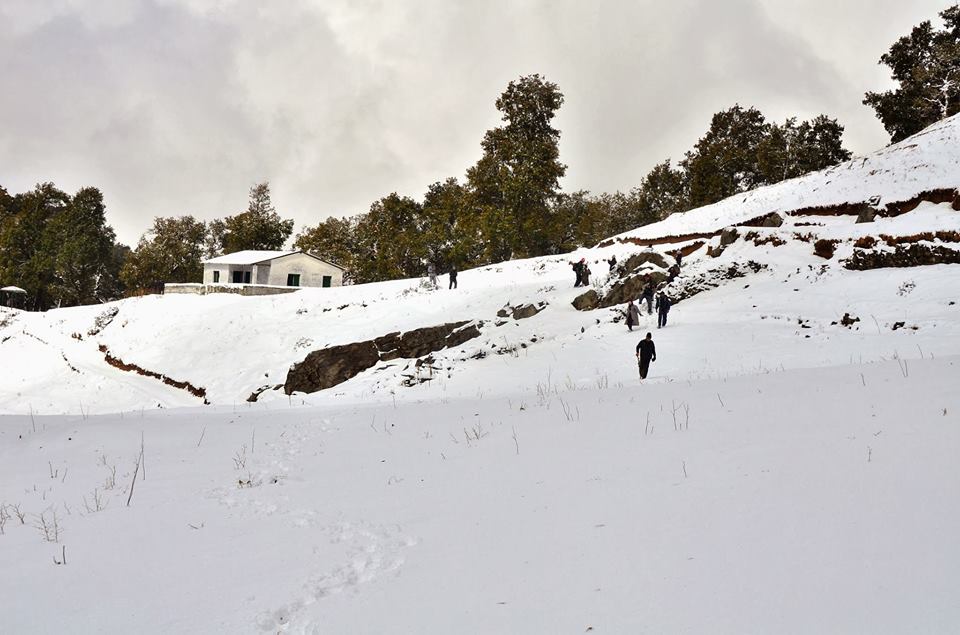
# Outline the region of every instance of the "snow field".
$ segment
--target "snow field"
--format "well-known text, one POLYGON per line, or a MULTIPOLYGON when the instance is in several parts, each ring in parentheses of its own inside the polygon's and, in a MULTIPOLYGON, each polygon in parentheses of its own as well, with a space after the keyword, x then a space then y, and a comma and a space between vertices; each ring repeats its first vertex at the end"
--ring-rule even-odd
POLYGON ((2 430, 0 500, 20 506, 28 522, 7 521, 0 557, 5 620, 10 632, 291 632, 413 633, 426 632, 723 632, 948 632, 960 617, 955 597, 960 550, 952 538, 960 529, 955 458, 960 446, 957 356, 615 388, 546 386, 513 396, 396 406, 384 404, 320 408, 287 404, 132 412, 101 416, 7 417, 2 430), (33 525, 42 512, 58 514, 60 543, 47 542, 33 525), (144 461, 129 508, 125 505, 143 433, 144 461), (96 490, 103 498, 103 511, 86 511, 96 490), (116 486, 103 487, 116 464, 116 486), (67 565, 53 564, 66 547, 67 565))

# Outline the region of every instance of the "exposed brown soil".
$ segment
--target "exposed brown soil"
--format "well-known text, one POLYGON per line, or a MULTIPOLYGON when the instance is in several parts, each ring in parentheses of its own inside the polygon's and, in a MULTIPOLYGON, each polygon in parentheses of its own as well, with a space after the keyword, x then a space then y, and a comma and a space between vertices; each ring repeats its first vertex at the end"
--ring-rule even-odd
POLYGON ((98 348, 104 355, 105 361, 110 365, 120 370, 128 372, 134 372, 140 375, 157 379, 170 386, 187 391, 193 395, 204 400, 205 404, 209 403, 206 399, 206 391, 203 387, 198 387, 187 381, 183 381, 175 380, 165 375, 144 368, 138 365, 125 362, 119 358, 113 356, 109 351, 108 347, 102 344, 98 348))
POLYGON ((960 242, 960 232, 954 231, 938 231, 934 232, 926 232, 910 235, 896 237, 884 234, 880 234, 880 239, 890 246, 914 243, 925 241, 932 242, 936 240, 953 243, 960 242))
MULTIPOLYGON (((892 217, 914 210, 923 202, 929 202, 937 204, 951 203, 954 210, 960 211, 960 190, 952 188, 943 188, 922 192, 905 201, 890 202, 879 208, 874 207, 870 202, 854 202, 835 205, 806 207, 778 214, 784 216, 859 216, 871 210, 880 216, 892 217)), ((654 238, 640 239, 632 237, 606 240, 600 243, 599 247, 609 246, 617 242, 635 244, 639 246, 647 246, 685 242, 698 239, 708 239, 719 234, 720 230, 713 232, 666 236, 654 238)), ((770 226, 771 218, 777 212, 772 212, 755 217, 735 225, 741 227, 759 227, 770 226)))
MULTIPOLYGON (((717 231, 716 232, 698 233, 678 235, 672 235, 650 239, 642 239, 630 237, 626 238, 608 239, 600 243, 597 247, 606 247, 617 243, 632 244, 643 247, 664 244, 669 244, 685 242, 692 240, 709 239, 721 232, 717 231)), ((699 246, 690 251, 695 251, 699 246)))

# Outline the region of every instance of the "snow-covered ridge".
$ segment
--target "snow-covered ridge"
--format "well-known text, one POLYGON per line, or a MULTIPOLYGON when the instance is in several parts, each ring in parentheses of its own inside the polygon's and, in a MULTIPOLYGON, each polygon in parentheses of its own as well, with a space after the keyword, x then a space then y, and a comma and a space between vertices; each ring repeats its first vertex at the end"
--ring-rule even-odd
MULTIPOLYGON (((479 394, 525 394, 550 377, 572 387, 637 380, 631 352, 637 341, 620 320, 621 307, 577 312, 570 303, 585 290, 574 288, 570 260, 585 258, 592 269, 591 285, 601 294, 613 283, 605 261, 614 256, 622 262, 641 248, 626 241, 564 255, 512 261, 461 272, 458 289, 430 288, 417 279, 326 289, 305 289, 281 296, 245 297, 230 294, 145 296, 114 303, 36 313, 0 309, 0 413, 88 413, 162 407, 244 404, 254 392, 260 402, 288 398, 281 389, 289 368, 315 350, 373 340, 391 334, 456 322, 482 322, 479 337, 436 353, 426 370, 418 371, 414 359, 385 359, 342 384, 299 399, 308 403, 467 398, 479 394), (547 308, 527 319, 497 316, 502 307, 545 303, 547 308)), ((807 368, 842 364, 852 358, 876 360, 920 349, 960 355, 960 314, 956 265, 851 272, 842 266, 858 238, 960 232, 960 214, 948 203, 923 203, 908 213, 858 224, 853 216, 788 216, 781 227, 746 230, 720 253, 718 237, 685 257, 680 281, 708 279, 715 272, 750 261, 763 265, 745 278, 719 280, 707 291, 684 301, 672 311, 670 328, 657 333, 662 354, 655 381, 724 377, 767 370, 774 358, 781 367, 807 368), (836 255, 829 261, 813 254, 813 243, 820 238, 836 244, 836 255), (862 318, 853 330, 835 326, 845 312, 862 318), (913 328, 891 329, 900 322, 913 328)), ((954 117, 894 146, 837 167, 673 217, 620 236, 641 238, 702 232, 708 234, 773 211, 861 202, 881 195, 886 201, 910 199, 921 192, 960 184, 960 117, 954 117)), ((640 331, 656 327, 656 318, 644 313, 640 331)))
POLYGON ((734 196, 714 204, 672 215, 663 221, 638 228, 614 237, 614 239, 650 239, 668 236, 710 233, 774 212, 783 214, 810 208, 862 203, 873 200, 880 206, 911 199, 920 194, 932 190, 960 188, 960 115, 956 115, 930 126, 921 132, 898 143, 831 168, 734 196))

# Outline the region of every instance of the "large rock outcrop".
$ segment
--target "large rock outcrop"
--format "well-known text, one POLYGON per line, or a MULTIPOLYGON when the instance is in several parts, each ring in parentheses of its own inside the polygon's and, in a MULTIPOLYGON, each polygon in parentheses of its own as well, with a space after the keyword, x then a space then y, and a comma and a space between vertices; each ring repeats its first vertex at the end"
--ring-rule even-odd
POLYGON ((667 269, 670 265, 662 254, 650 251, 634 254, 615 267, 614 272, 616 280, 602 296, 595 290, 591 289, 574 299, 572 303, 575 308, 582 311, 609 307, 625 303, 639 298, 647 278, 656 286, 667 279, 667 275, 663 271, 643 266, 651 264, 661 269, 667 269))
POLYGON ((508 304, 497 312, 497 316, 502 318, 511 317, 515 320, 527 319, 536 315, 544 309, 549 304, 543 300, 535 304, 530 303, 514 306, 508 304))
POLYGON ((634 274, 614 284, 599 300, 597 308, 605 308, 626 303, 631 300, 637 300, 640 296, 648 276, 655 288, 667 279, 667 275, 659 271, 651 271, 643 274, 634 274))
POLYGON ((651 251, 637 253, 630 256, 616 267, 617 274, 622 277, 635 272, 642 266, 649 263, 663 269, 668 269, 670 265, 662 254, 651 251))
POLYGON ((335 386, 348 380, 379 362, 400 358, 417 358, 446 348, 458 346, 480 335, 480 323, 461 321, 403 332, 394 332, 371 340, 329 347, 309 353, 304 360, 293 365, 288 372, 284 387, 285 394, 300 392, 311 393, 335 386))

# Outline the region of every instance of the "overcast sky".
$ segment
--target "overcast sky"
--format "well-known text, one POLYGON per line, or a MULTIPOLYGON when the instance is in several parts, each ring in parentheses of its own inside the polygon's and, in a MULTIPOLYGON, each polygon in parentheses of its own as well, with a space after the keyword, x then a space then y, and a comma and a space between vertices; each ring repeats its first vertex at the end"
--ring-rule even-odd
POLYGON ((865 91, 889 87, 888 70, 876 62, 898 36, 949 5, 949 0, 648 0, 622 1, 290 0, 271 2, 228 0, 1 0, 0 5, 0 183, 13 193, 28 190, 37 182, 52 181, 70 193, 88 184, 104 191, 110 221, 122 241, 134 244, 155 216, 193 214, 206 220, 243 211, 250 185, 269 179, 278 212, 296 219, 297 231, 328 216, 363 213, 375 199, 394 191, 419 198, 431 182, 462 174, 479 157, 482 134, 499 122, 494 102, 511 79, 538 72, 559 85, 567 100, 556 120, 562 132, 561 158, 569 167, 563 189, 628 190, 659 160, 680 157, 705 131, 712 113, 737 103, 758 107, 771 120, 829 114, 846 126, 845 144, 856 154, 886 145, 888 137, 870 109, 860 104, 865 91))

